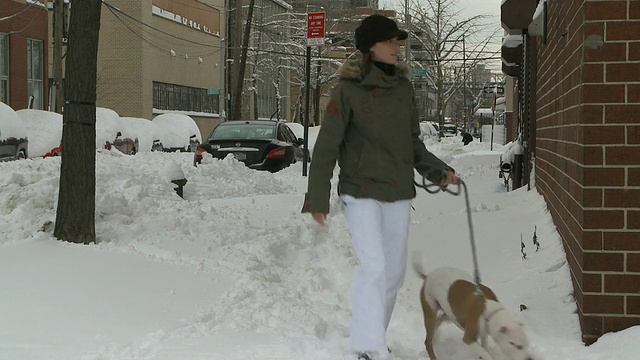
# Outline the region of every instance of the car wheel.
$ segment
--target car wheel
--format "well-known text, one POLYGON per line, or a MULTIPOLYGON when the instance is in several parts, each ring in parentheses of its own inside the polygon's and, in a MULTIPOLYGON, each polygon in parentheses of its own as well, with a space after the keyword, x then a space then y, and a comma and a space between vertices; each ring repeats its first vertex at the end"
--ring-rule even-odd
POLYGON ((17 159, 20 160, 26 159, 26 154, 24 150, 20 150, 17 154, 17 159))
POLYGON ((130 155, 135 155, 137 152, 135 148, 132 148, 131 153, 130 151, 130 155))

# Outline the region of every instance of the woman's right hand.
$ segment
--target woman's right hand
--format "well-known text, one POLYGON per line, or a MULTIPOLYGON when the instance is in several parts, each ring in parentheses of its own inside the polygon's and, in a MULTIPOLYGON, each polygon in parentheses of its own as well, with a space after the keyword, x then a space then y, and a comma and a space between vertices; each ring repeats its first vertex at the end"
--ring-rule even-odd
POLYGON ((317 223, 321 225, 325 225, 327 214, 318 212, 315 212, 311 214, 313 218, 317 223))

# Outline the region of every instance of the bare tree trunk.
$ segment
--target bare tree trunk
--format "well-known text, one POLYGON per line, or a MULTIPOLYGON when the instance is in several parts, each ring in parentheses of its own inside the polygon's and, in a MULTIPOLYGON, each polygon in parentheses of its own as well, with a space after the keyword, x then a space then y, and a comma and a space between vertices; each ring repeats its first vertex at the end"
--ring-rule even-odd
POLYGON ((97 59, 101 6, 101 0, 85 0, 74 2, 70 20, 68 49, 67 53, 65 86, 67 97, 64 109, 62 142, 63 150, 61 165, 58 204, 54 236, 61 240, 76 243, 95 243, 95 183, 96 131, 95 127, 96 117, 96 97, 97 59))

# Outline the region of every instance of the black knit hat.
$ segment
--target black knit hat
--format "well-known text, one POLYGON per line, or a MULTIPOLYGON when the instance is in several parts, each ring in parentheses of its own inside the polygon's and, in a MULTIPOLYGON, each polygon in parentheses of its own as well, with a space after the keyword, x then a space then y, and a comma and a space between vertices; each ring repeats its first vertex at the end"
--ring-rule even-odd
POLYGON ((368 53, 371 47, 378 42, 388 40, 396 37, 400 40, 407 40, 408 34, 406 31, 399 29, 395 21, 382 15, 374 14, 363 19, 363 20, 355 31, 355 36, 356 48, 364 54, 368 53))

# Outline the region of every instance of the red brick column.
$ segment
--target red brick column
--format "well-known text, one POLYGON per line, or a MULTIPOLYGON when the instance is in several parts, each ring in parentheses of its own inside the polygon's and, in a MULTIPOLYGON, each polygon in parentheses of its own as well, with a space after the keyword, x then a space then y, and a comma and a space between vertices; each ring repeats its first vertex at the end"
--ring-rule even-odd
POLYGON ((548 1, 548 35, 546 44, 540 46, 537 87, 537 141, 536 184, 546 200, 564 244, 571 272, 585 342, 590 343, 602 334, 640 324, 640 120, 640 2, 627 0, 607 1, 583 0, 548 1))

